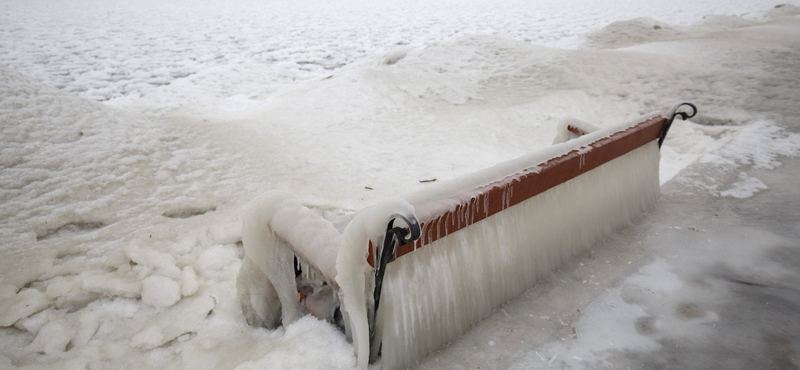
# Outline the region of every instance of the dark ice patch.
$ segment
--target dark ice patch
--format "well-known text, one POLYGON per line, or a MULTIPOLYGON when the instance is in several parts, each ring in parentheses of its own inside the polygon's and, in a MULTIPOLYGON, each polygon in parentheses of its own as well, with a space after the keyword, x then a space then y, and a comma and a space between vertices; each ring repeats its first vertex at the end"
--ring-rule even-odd
POLYGON ((201 208, 182 208, 165 212, 163 215, 164 217, 173 218, 188 218, 205 214, 216 210, 216 206, 211 207, 201 208))
POLYGON ((37 233, 37 241, 60 237, 71 236, 79 234, 91 232, 109 226, 105 223, 101 222, 74 222, 65 224, 57 228, 45 230, 44 232, 37 233))

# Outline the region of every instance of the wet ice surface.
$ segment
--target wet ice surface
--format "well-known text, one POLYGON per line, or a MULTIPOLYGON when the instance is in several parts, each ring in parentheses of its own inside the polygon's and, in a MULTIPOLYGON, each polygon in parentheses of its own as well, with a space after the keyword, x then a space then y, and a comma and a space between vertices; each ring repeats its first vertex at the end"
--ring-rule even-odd
MULTIPOLYGON (((794 368, 798 367, 798 340, 800 297, 796 264, 799 257, 797 217, 791 209, 797 206, 797 194, 791 183, 799 163, 794 159, 785 164, 786 172, 755 171, 770 186, 770 190, 743 201, 696 193, 686 184, 674 181, 664 186, 660 204, 638 222, 598 245, 592 253, 579 259, 504 307, 439 353, 425 360, 419 368, 558 368, 576 369, 589 368, 794 368)), ((689 169, 693 173, 704 173, 709 169, 700 166, 689 169)))
MULTIPOLYGON (((352 368, 352 347, 331 327, 309 318, 275 332, 247 327, 240 312, 234 281, 241 260, 241 206, 265 189, 289 189, 325 214, 354 211, 385 197, 421 188, 423 178, 441 181, 518 156, 552 140, 554 123, 567 115, 602 125, 616 123, 687 98, 703 112, 691 123, 676 123, 662 151, 662 178, 676 177, 664 186, 661 203, 650 213, 548 279, 424 362, 421 367, 676 367, 741 368, 798 366, 797 217, 798 130, 798 18, 760 23, 771 2, 708 3, 683 6, 655 2, 635 8, 584 3, 460 7, 458 13, 444 5, 302 3, 261 8, 243 2, 223 9, 166 2, 133 5, 79 2, 6 2, 0 12, 1 228, 0 367, 179 368, 352 368), (705 14, 742 14, 746 17, 710 17, 697 24, 705 14), (570 50, 538 46, 580 47, 586 34, 587 49, 570 50)), ((774 10, 788 16, 798 10, 788 5, 774 10)))

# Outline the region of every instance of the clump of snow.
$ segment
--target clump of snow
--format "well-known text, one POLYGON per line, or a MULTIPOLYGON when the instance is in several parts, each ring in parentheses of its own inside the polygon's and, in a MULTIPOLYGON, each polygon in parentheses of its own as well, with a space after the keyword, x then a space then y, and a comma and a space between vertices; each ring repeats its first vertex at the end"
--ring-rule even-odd
POLYGON ((75 334, 75 329, 70 321, 63 319, 51 321, 44 325, 39 331, 36 337, 27 349, 32 352, 43 352, 48 355, 55 355, 64 352, 75 334))
POLYGON ((152 271, 167 276, 175 278, 180 275, 180 270, 175 265, 175 261, 173 256, 167 253, 160 252, 156 250, 142 248, 136 244, 131 244, 125 247, 125 254, 130 260, 130 261, 147 269, 147 271, 152 271))
POLYGON ((756 21, 743 18, 738 16, 730 15, 711 15, 702 17, 704 19, 692 28, 701 30, 705 29, 715 31, 733 29, 756 25, 756 21))
POLYGON ((679 29, 673 27, 667 24, 659 22, 652 18, 638 18, 633 20, 619 21, 612 23, 600 30, 587 34, 587 45, 600 48, 616 48, 650 42, 667 40, 676 38, 680 33, 679 29))
POLYGON ((180 281, 180 291, 182 296, 190 296, 196 293, 199 289, 199 284, 197 280, 197 276, 194 269, 190 266, 186 266, 181 272, 180 281))
POLYGON ((796 4, 782 3, 776 5, 766 13, 767 17, 774 18, 778 18, 795 16, 800 14, 800 7, 796 4))
POLYGON ((178 282, 170 278, 160 275, 152 275, 142 280, 142 289, 141 298, 144 303, 156 307, 170 307, 179 301, 181 297, 181 288, 178 282))
POLYGON ((171 315, 164 315, 156 317, 143 325, 144 329, 140 331, 131 338, 130 346, 147 349, 156 348, 187 333, 193 332, 199 323, 205 319, 216 305, 216 300, 210 296, 199 297, 183 300, 171 309, 171 315))
POLYGON ((768 189, 767 185, 757 178, 750 177, 744 172, 739 172, 739 180, 732 185, 730 189, 721 191, 718 195, 723 196, 732 197, 742 199, 751 197, 756 193, 762 190, 768 189))
POLYGON ((327 369, 353 369, 354 359, 351 345, 340 332, 327 323, 310 316, 305 316, 287 328, 283 335, 281 344, 272 348, 267 352, 254 357, 254 359, 245 361, 236 367, 237 370, 256 370, 272 368, 281 369, 302 369, 323 367, 327 369))
POLYGON ((773 169, 781 165, 780 157, 800 157, 800 135, 790 132, 771 121, 757 121, 739 129, 737 135, 732 137, 729 144, 716 150, 704 154, 698 159, 698 163, 704 165, 711 171, 728 174, 732 181, 724 191, 720 189, 721 184, 709 182, 704 176, 693 175, 685 177, 681 181, 706 190, 715 195, 742 199, 751 197, 760 191, 769 188, 760 179, 750 176, 747 172, 747 168, 762 169, 773 169))
POLYGON ((163 342, 164 334, 159 326, 153 325, 142 331, 138 333, 132 337, 130 342, 131 346, 139 348, 150 349, 155 348, 163 342))
POLYGON ((388 65, 392 65, 398 62, 407 56, 407 51, 400 49, 397 50, 394 50, 388 53, 384 56, 384 64, 388 65))
MULTIPOLYGON (((95 293, 105 296, 117 297, 136 298, 140 296, 143 288, 143 283, 137 277, 127 276, 121 276, 117 274, 83 274, 82 278, 75 282, 81 283, 77 286, 86 292, 95 293)), ((55 285, 51 285, 48 289, 48 293, 55 295, 55 285)), ((57 294, 70 294, 66 292, 60 292, 57 294)))
POLYGON ((12 325, 19 320, 27 317, 49 306, 51 302, 45 295, 38 290, 34 289, 23 289, 18 293, 13 295, 9 294, 4 295, 2 304, 0 304, 0 326, 8 326, 12 325))
POLYGON ((701 163, 717 163, 724 165, 725 160, 719 160, 720 157, 734 162, 738 165, 751 166, 759 168, 773 169, 781 164, 778 158, 782 156, 788 156, 795 157, 800 156, 800 134, 788 131, 774 122, 766 121, 759 121, 743 129, 732 143, 719 151, 701 158, 701 163))
POLYGON ((201 253, 197 258, 194 267, 203 274, 214 274, 230 266, 234 262, 239 260, 236 249, 228 245, 214 245, 201 253))

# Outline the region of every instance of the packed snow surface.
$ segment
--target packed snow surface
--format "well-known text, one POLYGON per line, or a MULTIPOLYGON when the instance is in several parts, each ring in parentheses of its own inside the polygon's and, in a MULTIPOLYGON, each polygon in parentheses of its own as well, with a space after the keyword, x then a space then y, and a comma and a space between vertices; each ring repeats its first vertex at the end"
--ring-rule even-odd
POLYGON ((351 214, 387 198, 411 192, 550 146, 558 123, 567 116, 604 128, 688 99, 702 110, 691 122, 676 122, 661 152, 662 197, 653 210, 524 294, 420 364, 421 368, 482 366, 508 368, 688 367, 743 368, 800 366, 800 330, 798 196, 800 141, 800 21, 797 0, 780 6, 771 1, 645 1, 634 4, 580 0, 561 1, 373 2, 350 0, 337 2, 73 1, 6 0, 0 11, 0 368, 134 368, 223 369, 304 368, 351 369, 357 366, 352 344, 330 324, 307 316, 274 331, 247 325, 237 296, 236 276, 242 264, 242 217, 247 203, 266 190, 287 190, 325 219, 351 214))

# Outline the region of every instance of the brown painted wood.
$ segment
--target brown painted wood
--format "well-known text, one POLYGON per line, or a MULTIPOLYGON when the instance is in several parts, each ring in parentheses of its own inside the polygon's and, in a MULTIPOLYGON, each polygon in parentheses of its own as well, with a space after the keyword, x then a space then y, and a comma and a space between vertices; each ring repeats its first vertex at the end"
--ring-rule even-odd
MULTIPOLYGON (((529 168, 511 178, 507 178, 488 185, 473 198, 458 205, 455 209, 428 220, 419 220, 423 236, 416 242, 397 247, 396 256, 400 257, 452 233, 482 220, 596 168, 616 158, 657 139, 667 119, 660 116, 639 123, 632 127, 596 141, 581 150, 573 150, 565 154, 529 168)), ((368 261, 374 267, 373 249, 370 242, 368 261)))
POLYGON ((583 135, 587 134, 587 133, 577 127, 571 125, 567 125, 567 130, 579 136, 583 136, 583 135))

